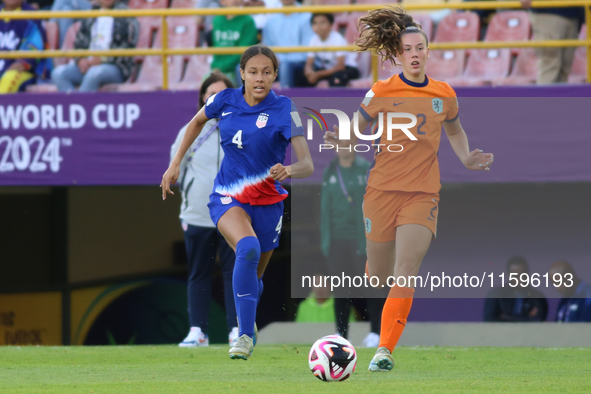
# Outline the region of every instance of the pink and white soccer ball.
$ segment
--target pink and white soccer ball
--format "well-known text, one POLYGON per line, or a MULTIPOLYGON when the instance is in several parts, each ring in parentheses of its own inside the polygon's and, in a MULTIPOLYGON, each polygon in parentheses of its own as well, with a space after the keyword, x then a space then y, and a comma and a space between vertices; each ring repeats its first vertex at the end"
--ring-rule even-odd
POLYGON ((319 379, 323 381, 343 381, 350 377, 354 371, 357 363, 357 358, 356 351, 351 343, 343 337, 336 335, 330 335, 321 338, 314 343, 310 350, 309 357, 309 366, 314 375, 319 379))

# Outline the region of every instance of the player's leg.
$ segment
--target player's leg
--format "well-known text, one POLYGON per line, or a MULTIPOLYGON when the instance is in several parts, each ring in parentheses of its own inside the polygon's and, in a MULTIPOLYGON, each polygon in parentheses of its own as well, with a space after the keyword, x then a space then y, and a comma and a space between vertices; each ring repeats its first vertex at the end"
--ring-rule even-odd
POLYGON ((208 315, 211 297, 211 287, 213 266, 215 262, 216 252, 215 243, 217 235, 217 231, 213 228, 207 228, 185 224, 186 228, 184 234, 188 263, 189 273, 187 290, 189 319, 191 330, 188 335, 178 346, 185 347, 208 346, 207 331, 207 325, 208 315))
POLYGON ((235 303, 232 283, 233 277, 233 271, 236 257, 234 252, 223 237, 218 235, 217 238, 217 249, 219 252, 222 274, 224 285, 224 300, 226 312, 226 317, 229 334, 229 341, 230 345, 235 344, 239 336, 235 303))
POLYGON ((218 229, 231 247, 235 250, 236 258, 233 274, 233 283, 234 298, 239 326, 239 338, 235 346, 230 349, 230 358, 248 359, 252 353, 253 348, 254 326, 256 315, 256 309, 259 290, 258 285, 257 269, 261 253, 260 244, 251 224, 251 218, 242 207, 234 206, 225 212, 217 222, 218 229))

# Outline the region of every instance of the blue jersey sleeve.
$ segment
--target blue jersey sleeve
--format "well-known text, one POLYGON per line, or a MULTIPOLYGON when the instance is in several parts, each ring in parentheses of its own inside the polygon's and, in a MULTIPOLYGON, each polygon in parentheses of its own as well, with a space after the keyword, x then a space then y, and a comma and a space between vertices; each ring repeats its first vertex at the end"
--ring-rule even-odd
POLYGON ((289 141, 292 137, 299 136, 304 136, 304 131, 299 113, 295 105, 292 100, 289 100, 290 106, 289 115, 290 121, 289 126, 283 127, 281 131, 282 135, 289 141))
POLYGON ((210 119, 219 118, 223 110, 223 105, 224 101, 223 97, 227 89, 209 97, 206 102, 205 107, 205 115, 210 119))

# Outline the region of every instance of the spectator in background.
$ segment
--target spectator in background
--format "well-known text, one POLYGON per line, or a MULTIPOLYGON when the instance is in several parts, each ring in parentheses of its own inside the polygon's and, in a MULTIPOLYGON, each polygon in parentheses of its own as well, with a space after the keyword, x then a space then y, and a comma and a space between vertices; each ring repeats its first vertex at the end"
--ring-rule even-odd
MULTIPOLYGON (((246 7, 256 7, 277 8, 281 8, 282 4, 280 0, 245 0, 243 4, 246 7)), ((268 19, 272 14, 255 14, 257 15, 252 15, 259 35, 259 41, 262 37, 262 31, 268 19)))
MULTIPOLYGON (((59 66, 52 71, 52 78, 59 91, 68 91, 75 90, 75 86, 80 85, 79 91, 95 91, 105 84, 114 83, 122 83, 130 77, 134 64, 133 56, 127 57, 97 57, 79 58, 72 60, 66 65, 59 66)), ((83 20, 74 44, 75 49, 105 50, 112 49, 126 49, 135 47, 138 39, 139 25, 136 18, 129 18, 102 16, 97 18, 90 18, 83 20)), ((92 7, 96 9, 127 9, 127 7, 116 0, 98 0, 100 6, 92 7)))
MULTIPOLYGON (((291 14, 273 14, 267 21, 263 30, 263 44, 269 46, 308 46, 313 33, 310 23, 311 13, 293 13, 291 14)), ((279 79, 282 88, 286 88, 306 86, 307 82, 304 75, 304 69, 307 56, 305 52, 295 52, 291 53, 277 53, 279 64, 279 79)), ((293 0, 281 0, 283 6, 300 6, 293 0)))
MULTIPOLYGON (((213 19, 212 40, 212 47, 227 47, 250 46, 258 43, 256 27, 253 18, 249 15, 218 15, 213 19)), ((236 76, 240 74, 238 70, 241 56, 239 53, 234 55, 213 55, 213 61, 211 65, 212 70, 218 69, 223 73, 236 85, 241 80, 236 76)), ((242 0, 221 0, 222 7, 238 7, 242 4, 242 0)))
MULTIPOLYGON (((320 80, 327 79, 330 86, 346 87, 350 80, 355 79, 359 77, 355 53, 341 51, 337 52, 309 52, 304 71, 304 73, 309 83, 314 87, 320 80)), ((313 14, 311 18, 311 23, 314 33, 315 33, 311 39, 309 45, 313 47, 342 46, 348 45, 344 37, 336 31, 333 30, 334 18, 334 14, 313 14)))
MULTIPOLYGON (((580 7, 562 7, 558 8, 540 8, 530 9, 529 15, 533 33, 533 40, 550 40, 577 39, 581 25, 584 19, 584 8, 580 7)), ((535 49, 537 60, 537 84, 566 83, 568 80, 574 58, 576 47, 539 47, 535 49)), ((531 0, 520 0, 523 8, 531 8, 531 0)))
MULTIPOLYGON (((51 8, 52 11, 83 11, 90 10, 94 4, 89 0, 55 0, 51 8)), ((75 20, 72 18, 55 18, 51 20, 58 24, 59 34, 59 46, 61 47, 65 39, 67 31, 74 22, 75 20)))
POLYGON ((567 261, 557 261, 550 266, 549 274, 552 281, 557 290, 565 297, 561 299, 558 306, 556 320, 560 322, 591 322, 591 285, 583 281, 576 275, 572 266, 567 261), (562 280, 556 281, 554 280, 554 274, 558 280, 558 274, 562 280))
MULTIPOLYGON (((184 235, 188 261, 189 274, 188 279, 188 308, 190 327, 189 335, 178 346, 183 347, 191 347, 208 346, 208 318, 212 289, 212 274, 218 252, 224 281, 224 298, 230 346, 238 339, 238 331, 232 283, 235 255, 225 240, 218 232, 210 217, 208 207, 209 197, 224 154, 220 144, 219 119, 211 119, 204 126, 200 135, 194 142, 181 162, 180 169, 181 177, 179 181, 182 200, 180 217, 184 235), (199 160, 192 160, 192 156, 199 150, 199 160)), ((207 98, 227 88, 233 88, 232 82, 225 76, 217 71, 204 80, 200 89, 198 110, 204 106, 207 98)), ((171 160, 175 155, 185 134, 187 124, 180 131, 171 149, 171 160)))
MULTIPOLYGON (((3 0, 3 4, 0 7, 0 13, 6 16, 0 20, 0 51, 8 51, 19 50, 23 51, 32 50, 43 50, 46 42, 45 32, 40 23, 40 20, 10 19, 6 12, 19 11, 30 11, 35 10, 28 4, 23 2, 23 0, 3 0)), ((0 54, 0 94, 23 91, 26 86, 35 82, 37 76, 43 72, 43 66, 44 62, 37 59, 2 59, 0 54)))
POLYGON ((491 289, 486 296, 484 310, 484 322, 538 322, 545 321, 547 315, 548 307, 547 301, 542 293, 528 284, 528 286, 521 286, 522 282, 519 278, 522 273, 528 274, 528 263, 522 256, 513 256, 507 261, 506 271, 508 280, 503 287, 499 287, 491 289), (512 287, 508 284, 515 283, 512 277, 516 277, 520 284, 516 287, 512 287))
MULTIPOLYGON (((323 172, 323 180, 321 192, 321 212, 320 227, 321 251, 327 258, 330 276, 363 276, 366 259, 366 240, 362 206, 366 185, 366 178, 369 167, 369 162, 356 154, 347 141, 339 141, 337 156, 323 172)), ((338 334, 347 339, 348 334, 350 310, 353 303, 360 304, 355 306, 359 310, 365 307, 370 318, 371 326, 370 332, 363 342, 363 347, 378 347, 381 318, 381 311, 384 304, 385 294, 383 298, 374 298, 382 295, 378 292, 368 288, 367 292, 370 297, 366 299, 352 298, 350 294, 350 289, 341 287, 334 289, 336 324, 338 334)))
POLYGON ((327 286, 314 286, 314 283, 319 284, 324 284, 322 280, 323 276, 321 275, 314 275, 311 295, 298 305, 295 322, 335 322, 334 301, 327 286))

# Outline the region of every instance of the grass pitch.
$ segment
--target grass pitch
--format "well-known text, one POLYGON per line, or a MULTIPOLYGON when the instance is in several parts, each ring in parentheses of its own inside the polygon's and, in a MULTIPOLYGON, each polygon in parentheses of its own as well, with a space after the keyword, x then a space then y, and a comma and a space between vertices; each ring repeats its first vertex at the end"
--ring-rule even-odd
POLYGON ((368 373, 367 367, 375 349, 358 349, 358 363, 356 371, 348 381, 325 383, 316 379, 308 369, 307 360, 308 346, 257 346, 250 361, 230 360, 225 346, 191 349, 168 346, 80 347, 0 347, 0 394, 37 393, 119 393, 208 393, 229 392, 252 393, 357 393, 474 392, 591 392, 591 348, 483 348, 417 347, 397 348, 394 354, 396 368, 390 373, 368 373))

